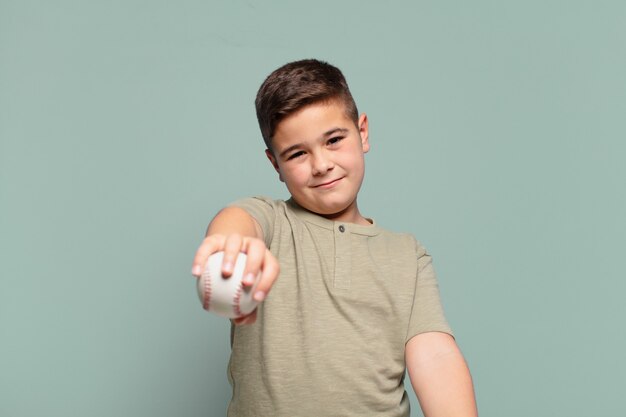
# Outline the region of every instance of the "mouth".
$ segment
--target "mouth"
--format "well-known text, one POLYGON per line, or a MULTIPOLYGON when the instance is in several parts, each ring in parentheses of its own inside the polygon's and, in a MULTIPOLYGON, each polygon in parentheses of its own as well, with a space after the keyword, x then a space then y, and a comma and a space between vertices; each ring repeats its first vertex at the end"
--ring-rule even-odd
POLYGON ((328 181, 324 183, 318 184, 313 186, 312 188, 329 188, 333 186, 339 182, 339 181, 344 178, 342 177, 336 179, 328 181))

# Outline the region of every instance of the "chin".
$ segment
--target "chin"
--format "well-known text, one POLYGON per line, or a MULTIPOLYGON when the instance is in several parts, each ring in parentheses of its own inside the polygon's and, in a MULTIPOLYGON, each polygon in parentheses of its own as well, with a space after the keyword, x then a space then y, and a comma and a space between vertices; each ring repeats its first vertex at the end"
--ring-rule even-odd
POLYGON ((302 207, 314 213, 327 217, 338 216, 349 210, 355 200, 346 201, 344 198, 339 198, 335 200, 331 199, 326 200, 322 199, 308 198, 300 196, 294 196, 292 193, 292 196, 297 203, 302 207))

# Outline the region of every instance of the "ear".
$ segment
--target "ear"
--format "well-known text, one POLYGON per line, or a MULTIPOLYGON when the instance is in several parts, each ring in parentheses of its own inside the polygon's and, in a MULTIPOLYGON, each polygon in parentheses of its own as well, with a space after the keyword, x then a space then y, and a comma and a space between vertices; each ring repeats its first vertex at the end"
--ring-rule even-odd
POLYGON ((368 152, 370 148, 369 139, 369 132, 368 119, 366 114, 362 113, 359 118, 358 123, 358 129, 361 140, 362 148, 364 153, 368 152))
POLYGON ((266 149, 265 152, 266 155, 276 172, 279 174, 279 179, 281 182, 285 182, 284 181, 280 172, 280 169, 276 159, 270 149, 266 149))

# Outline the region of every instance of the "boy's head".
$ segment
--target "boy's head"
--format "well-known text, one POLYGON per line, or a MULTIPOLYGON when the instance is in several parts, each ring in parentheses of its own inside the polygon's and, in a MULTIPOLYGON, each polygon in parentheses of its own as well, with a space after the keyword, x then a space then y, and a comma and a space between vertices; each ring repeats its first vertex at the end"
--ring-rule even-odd
POLYGON ((262 135, 267 148, 272 151, 272 140, 278 123, 288 116, 295 113, 310 104, 335 101, 341 102, 345 109, 346 114, 356 125, 358 121, 358 111, 345 79, 343 75, 339 69, 325 62, 313 59, 308 59, 289 63, 277 69, 268 76, 260 88, 255 101, 257 117, 262 135))
POLYGON ((363 113, 359 116, 345 79, 338 69, 326 63, 314 60, 305 60, 288 64, 273 72, 261 86, 256 101, 257 113, 262 133, 267 146, 266 155, 296 202, 308 210, 331 219, 356 223, 369 224, 359 213, 356 200, 364 175, 364 155, 369 149, 367 116, 363 113))

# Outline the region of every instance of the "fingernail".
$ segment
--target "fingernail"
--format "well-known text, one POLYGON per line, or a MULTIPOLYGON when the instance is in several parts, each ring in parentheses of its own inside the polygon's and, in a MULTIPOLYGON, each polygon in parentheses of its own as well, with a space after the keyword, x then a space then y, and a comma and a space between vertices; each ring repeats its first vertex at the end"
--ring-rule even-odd
POLYGON ((250 273, 249 273, 245 275, 243 281, 244 285, 252 285, 254 282, 254 274, 250 273))
POLYGON ((199 265, 194 265, 192 268, 192 272, 191 270, 192 275, 197 276, 199 276, 201 273, 201 269, 199 265))
POLYGON ((263 291, 257 291, 254 295, 254 300, 260 302, 264 300, 266 295, 263 291))
POLYGON ((228 272, 232 272, 233 266, 233 264, 231 262, 227 262, 223 264, 223 271, 228 272))

